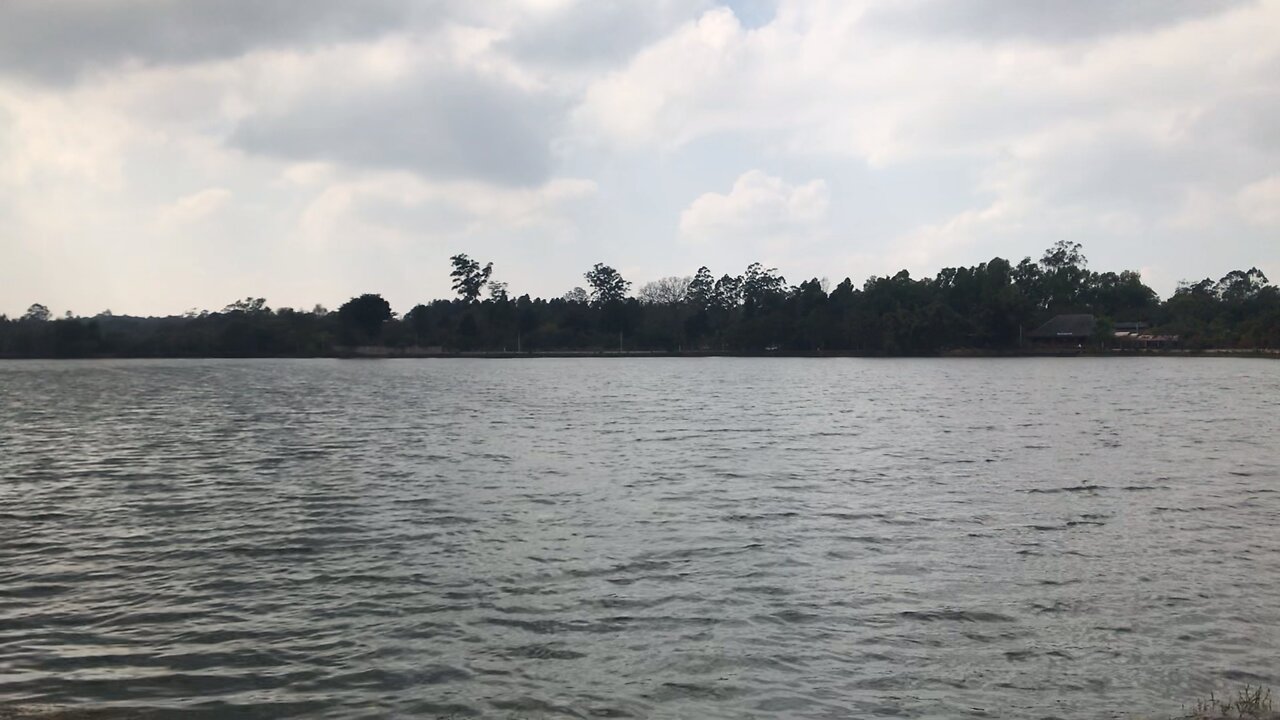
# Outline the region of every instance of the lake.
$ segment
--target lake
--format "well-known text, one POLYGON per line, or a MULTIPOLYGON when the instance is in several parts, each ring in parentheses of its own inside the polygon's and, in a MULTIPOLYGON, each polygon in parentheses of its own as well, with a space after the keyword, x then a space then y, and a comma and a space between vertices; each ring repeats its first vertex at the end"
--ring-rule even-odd
POLYGON ((123 361, 0 362, 0 703, 160 710, 159 717, 838 718, 1084 718, 1171 714, 1201 695, 1250 683, 1280 684, 1280 361, 1212 358, 1075 358, 934 360, 685 358, 681 359, 123 361))

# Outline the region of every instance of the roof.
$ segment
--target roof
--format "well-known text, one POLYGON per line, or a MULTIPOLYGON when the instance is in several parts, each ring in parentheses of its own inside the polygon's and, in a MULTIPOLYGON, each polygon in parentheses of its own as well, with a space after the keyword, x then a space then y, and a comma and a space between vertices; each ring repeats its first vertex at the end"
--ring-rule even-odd
POLYGON ((1070 314, 1056 316, 1029 334, 1030 338, 1090 338, 1094 332, 1096 325, 1095 317, 1090 314, 1070 314))

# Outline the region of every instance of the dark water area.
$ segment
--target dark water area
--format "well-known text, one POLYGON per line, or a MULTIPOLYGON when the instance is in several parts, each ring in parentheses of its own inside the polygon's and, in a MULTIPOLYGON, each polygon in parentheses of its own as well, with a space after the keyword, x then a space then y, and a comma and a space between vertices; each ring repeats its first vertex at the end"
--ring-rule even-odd
POLYGON ((0 703, 150 710, 156 717, 843 718, 1083 718, 1173 714, 1197 696, 1248 682, 1280 684, 1280 362, 1238 359, 808 360, 804 359, 0 362, 0 703))

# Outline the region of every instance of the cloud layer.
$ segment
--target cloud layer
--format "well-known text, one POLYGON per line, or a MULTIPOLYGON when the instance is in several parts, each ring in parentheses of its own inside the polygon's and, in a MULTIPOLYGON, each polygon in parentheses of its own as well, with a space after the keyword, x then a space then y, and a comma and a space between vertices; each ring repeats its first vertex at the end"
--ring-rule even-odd
POLYGON ((741 252, 757 251, 761 244, 774 245, 779 252, 796 243, 803 243, 820 230, 827 217, 830 196, 824 180, 813 180, 798 186, 768 175, 760 170, 751 170, 738 178, 729 192, 724 194, 711 192, 698 197, 680 216, 680 231, 683 238, 698 243, 731 243, 741 252))
POLYGON ((1213 276, 1253 264, 1280 276, 1280 80, 1280 0, 995 3, 991 0, 740 0, 732 3, 568 0, 289 2, 282 0, 11 0, 0 7, 0 312, 15 314, 37 300, 60 310, 168 313, 254 294, 279 305, 334 304, 361 291, 384 291, 398 309, 448 292, 447 257, 461 251, 491 261, 514 291, 559 296, 595 262, 612 263, 637 283, 710 265, 719 274, 761 259, 791 277, 932 273, 942 265, 1035 255, 1057 239, 1079 240, 1098 268, 1139 268, 1166 294, 1179 278, 1213 276))

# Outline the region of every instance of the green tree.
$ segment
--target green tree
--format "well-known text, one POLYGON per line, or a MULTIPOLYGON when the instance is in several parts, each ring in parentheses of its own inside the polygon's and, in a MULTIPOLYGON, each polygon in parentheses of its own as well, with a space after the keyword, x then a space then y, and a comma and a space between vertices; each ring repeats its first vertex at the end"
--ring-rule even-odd
POLYGON ((1246 271, 1236 270, 1230 272, 1218 281, 1215 287, 1216 294, 1224 301, 1232 303, 1238 303, 1253 298, 1264 288, 1268 286, 1268 280, 1264 273, 1255 266, 1246 271))
POLYGON ((1040 262, 1041 266, 1051 273, 1067 268, 1082 268, 1087 265, 1087 260, 1082 253, 1082 245, 1077 242, 1070 242, 1061 240, 1045 251, 1040 262))
POLYGON ((404 321, 408 323, 413 332, 416 343, 421 344, 428 338, 431 330, 431 309, 427 306, 422 304, 418 304, 403 316, 404 321))
POLYGON ((38 322, 48 322, 53 315, 47 306, 37 303, 33 303, 21 317, 22 320, 38 322))
POLYGON ((594 305, 601 306, 622 301, 626 296, 631 283, 627 281, 613 268, 597 262, 584 276, 591 288, 591 300, 594 305))
POLYGON ((759 310, 768 306, 774 306, 783 295, 786 287, 785 278, 777 274, 776 268, 765 268, 757 262, 748 266, 740 285, 743 304, 745 312, 748 317, 754 316, 759 310))
POLYGON ((465 254, 458 254, 450 258, 453 269, 450 275, 453 279, 452 287, 466 303, 473 303, 479 298, 492 273, 493 264, 491 262, 482 267, 478 262, 470 258, 465 254))
POLYGON ((705 310, 710 304, 714 290, 715 281, 707 266, 701 266, 688 284, 686 296, 686 301, 697 310, 705 310))
POLYGON ((741 304, 743 279, 726 274, 717 280, 712 290, 711 299, 711 305, 722 311, 726 311, 736 308, 741 304))
POLYGON ((1013 270, 1012 275, 1013 283, 1020 293, 1035 310, 1042 310, 1047 306, 1047 302, 1043 269, 1029 257, 1025 257, 1013 270))
POLYGON ((522 350, 529 350, 528 346, 524 339, 538 327, 539 321, 537 306, 527 293, 516 300, 517 310, 517 349, 522 350))
POLYGON ((358 332, 367 340, 374 341, 380 336, 385 323, 393 318, 394 314, 388 302, 379 294, 364 294, 345 303, 338 310, 339 317, 345 326, 358 332))
POLYGON ((1056 312, 1064 312, 1084 309, 1083 305, 1090 277, 1087 267, 1087 260, 1081 251, 1082 246, 1078 243, 1060 241, 1044 252, 1040 264, 1044 270, 1043 282, 1047 309, 1056 312))
POLYGON ((671 276, 650 282, 641 287, 637 295, 640 302, 645 305, 675 305, 684 303, 688 295, 692 279, 688 277, 671 276))
POLYGON ((1091 274, 1087 294, 1088 304, 1095 314, 1120 321, 1141 320, 1149 320, 1155 313, 1159 305, 1158 297, 1154 291, 1143 283, 1139 272, 1126 270, 1118 274, 1111 272, 1091 274))
POLYGON ((236 313, 240 313, 248 315, 271 312, 264 298, 258 298, 248 297, 242 300, 238 300, 225 306, 221 312, 225 314, 236 313))

